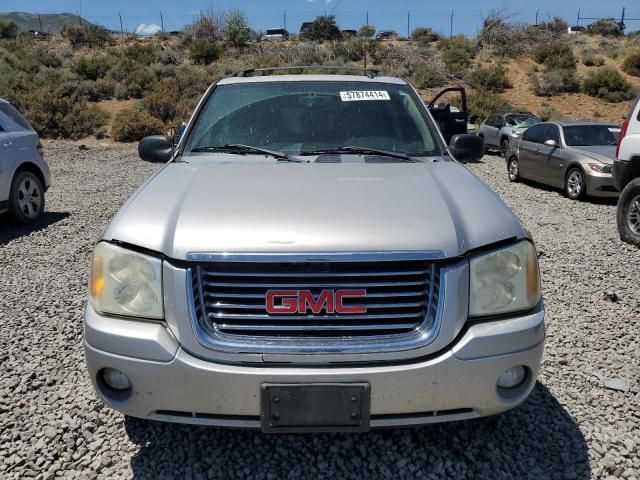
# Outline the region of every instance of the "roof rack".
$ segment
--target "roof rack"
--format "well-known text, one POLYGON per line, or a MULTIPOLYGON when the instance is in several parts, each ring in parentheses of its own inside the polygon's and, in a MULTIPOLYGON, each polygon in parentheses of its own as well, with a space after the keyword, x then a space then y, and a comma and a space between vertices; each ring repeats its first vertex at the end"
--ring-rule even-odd
POLYGON ((240 71, 236 76, 239 77, 249 77, 256 73, 260 73, 270 75, 276 71, 280 71, 297 70, 301 71, 306 70, 341 70, 358 71, 370 78, 374 78, 381 75, 381 71, 377 69, 369 69, 356 67, 313 65, 308 65, 306 66, 287 66, 277 67, 257 68, 253 68, 240 71))

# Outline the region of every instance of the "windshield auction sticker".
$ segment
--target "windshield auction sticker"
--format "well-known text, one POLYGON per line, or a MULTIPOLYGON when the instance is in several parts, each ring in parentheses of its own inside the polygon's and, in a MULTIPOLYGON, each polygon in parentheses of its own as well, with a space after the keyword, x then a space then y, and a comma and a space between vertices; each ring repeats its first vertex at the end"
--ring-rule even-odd
POLYGON ((371 101, 382 100, 389 101, 390 97, 387 91, 348 91, 344 92, 340 92, 341 99, 343 102, 354 101, 371 101))

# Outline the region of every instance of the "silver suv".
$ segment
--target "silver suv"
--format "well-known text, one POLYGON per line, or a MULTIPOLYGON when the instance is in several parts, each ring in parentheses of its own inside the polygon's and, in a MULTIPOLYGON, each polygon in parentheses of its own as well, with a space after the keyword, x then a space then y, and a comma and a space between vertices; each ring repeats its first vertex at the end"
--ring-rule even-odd
POLYGON ((524 132, 530 127, 540 122, 538 118, 529 113, 505 113, 491 115, 479 126, 478 134, 485 142, 486 147, 499 149, 501 153, 505 158, 511 144, 516 142, 524 132))
POLYGON ((16 223, 27 224, 39 219, 45 209, 45 193, 50 185, 50 173, 48 165, 43 158, 42 147, 38 135, 31 127, 24 117, 6 100, 0 99, 0 214, 8 212, 16 223))
POLYGON ((168 137, 148 137, 138 145, 142 159, 169 161, 126 202, 103 234, 94 253, 84 325, 86 362, 97 393, 108 405, 128 415, 154 420, 261 429, 265 432, 341 430, 345 431, 473 418, 503 412, 523 402, 534 387, 543 351, 544 319, 536 251, 528 232, 498 196, 456 160, 477 161, 485 147, 477 135, 456 135, 447 146, 415 89, 402 79, 368 75, 254 75, 250 72, 212 84, 197 108, 178 146, 168 137))

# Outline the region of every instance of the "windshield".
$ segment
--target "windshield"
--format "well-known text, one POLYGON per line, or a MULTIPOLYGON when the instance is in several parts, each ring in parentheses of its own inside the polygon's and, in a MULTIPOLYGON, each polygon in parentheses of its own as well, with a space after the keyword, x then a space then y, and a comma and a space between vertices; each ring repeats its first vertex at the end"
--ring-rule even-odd
POLYGON ((284 35, 284 32, 286 32, 282 29, 269 29, 266 31, 266 35, 284 35))
POLYGON ((565 141, 568 146, 612 146, 617 144, 617 138, 620 132, 620 128, 612 125, 580 125, 578 126, 565 126, 564 131, 565 141))
POLYGON ((186 154, 205 147, 240 144, 269 149, 295 155, 303 152, 338 149, 342 147, 358 147, 403 153, 413 156, 440 156, 441 152, 435 140, 435 134, 408 87, 389 83, 325 81, 255 82, 217 86, 197 118, 185 148, 186 154))
POLYGON ((528 128, 540 122, 536 117, 529 115, 508 115, 506 118, 506 123, 511 126, 518 128, 524 128, 522 127, 528 128))

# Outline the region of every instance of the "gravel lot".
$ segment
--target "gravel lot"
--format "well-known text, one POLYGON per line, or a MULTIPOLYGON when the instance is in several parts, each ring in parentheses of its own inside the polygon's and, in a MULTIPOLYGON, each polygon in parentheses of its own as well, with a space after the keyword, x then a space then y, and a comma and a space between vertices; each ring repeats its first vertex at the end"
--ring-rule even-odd
POLYGON ((618 241, 613 201, 572 202, 555 191, 531 184, 509 184, 502 159, 490 156, 470 168, 492 186, 532 230, 539 249, 547 311, 548 336, 541 378, 530 399, 523 406, 495 418, 410 429, 377 431, 361 435, 342 434, 267 436, 253 432, 159 424, 148 427, 105 408, 95 396, 84 368, 81 321, 92 244, 120 205, 157 167, 138 160, 133 146, 90 146, 88 151, 79 150, 78 144, 61 142, 45 145, 55 184, 48 194, 46 218, 33 228, 17 228, 0 219, 0 478, 132 478, 397 478, 640 478, 640 251, 618 241), (623 379, 627 393, 606 386, 611 378, 623 379))

